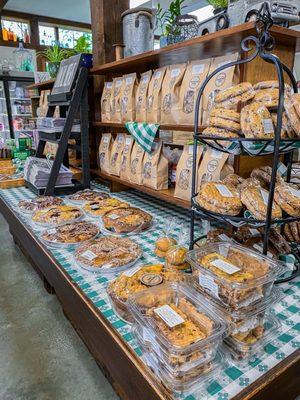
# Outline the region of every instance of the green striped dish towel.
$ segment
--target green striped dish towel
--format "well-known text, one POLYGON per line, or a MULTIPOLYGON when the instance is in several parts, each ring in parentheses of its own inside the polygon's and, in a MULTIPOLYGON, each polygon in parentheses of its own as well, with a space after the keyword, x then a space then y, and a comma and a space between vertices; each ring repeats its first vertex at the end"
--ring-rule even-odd
POLYGON ((133 135, 135 139, 138 143, 147 153, 151 153, 152 149, 152 147, 156 134, 159 128, 159 124, 152 124, 133 122, 126 122, 125 125, 128 131, 133 135))

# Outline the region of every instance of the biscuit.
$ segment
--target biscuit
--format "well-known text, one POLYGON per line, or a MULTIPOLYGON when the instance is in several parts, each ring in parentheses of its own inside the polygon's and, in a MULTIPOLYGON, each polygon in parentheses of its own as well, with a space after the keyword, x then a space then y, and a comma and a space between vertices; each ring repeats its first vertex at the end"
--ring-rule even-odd
POLYGON ((232 130, 222 128, 214 127, 208 127, 204 129, 202 133, 205 136, 214 136, 222 138, 239 138, 239 136, 236 132, 230 131, 232 130))
POLYGON ((231 121, 231 120, 220 117, 209 117, 208 124, 215 127, 218 127, 230 130, 234 132, 239 132, 240 130, 240 124, 239 122, 231 121))
MULTIPOLYGON (((262 188, 255 186, 248 186, 241 191, 241 201, 253 215, 257 220, 263 220, 266 218, 267 208, 268 192, 262 188)), ((276 219, 281 218, 282 214, 281 209, 278 204, 274 200, 272 211, 272 218, 276 219)))
POLYGON ((241 111, 241 129, 246 138, 262 138, 266 139, 274 137, 274 128, 273 123, 270 112, 268 110, 263 104, 259 103, 252 103, 245 106, 241 111))
POLYGON ((215 96, 215 102, 218 103, 222 102, 234 97, 243 95, 244 93, 253 91, 253 88, 251 83, 247 82, 243 82, 239 84, 231 87, 220 92, 215 96))

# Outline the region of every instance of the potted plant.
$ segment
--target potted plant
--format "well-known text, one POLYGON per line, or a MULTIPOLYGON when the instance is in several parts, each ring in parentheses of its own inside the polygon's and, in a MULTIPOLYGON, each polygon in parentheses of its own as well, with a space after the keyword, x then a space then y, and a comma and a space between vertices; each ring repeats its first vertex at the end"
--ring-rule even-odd
POLYGON ((159 2, 157 6, 156 19, 156 28, 159 28, 161 32, 160 41, 160 46, 163 47, 168 44, 168 35, 172 32, 174 35, 174 30, 173 28, 178 18, 182 15, 182 10, 186 7, 182 4, 186 1, 184 0, 173 0, 170 4, 168 9, 164 11, 159 2))
POLYGON ((217 14, 222 11, 227 9, 228 5, 228 0, 207 0, 208 3, 212 6, 213 6, 214 10, 213 9, 214 14, 217 14))
POLYGON ((48 62, 48 71, 51 77, 54 78, 56 77, 58 72, 61 61, 69 57, 70 55, 70 51, 66 49, 62 48, 59 47, 58 44, 54 44, 53 46, 46 49, 46 50, 42 51, 37 54, 39 56, 43 56, 48 62))
POLYGON ((83 54, 82 61, 82 65, 88 68, 92 67, 93 60, 92 49, 91 41, 87 35, 84 34, 78 38, 72 52, 74 54, 83 54))

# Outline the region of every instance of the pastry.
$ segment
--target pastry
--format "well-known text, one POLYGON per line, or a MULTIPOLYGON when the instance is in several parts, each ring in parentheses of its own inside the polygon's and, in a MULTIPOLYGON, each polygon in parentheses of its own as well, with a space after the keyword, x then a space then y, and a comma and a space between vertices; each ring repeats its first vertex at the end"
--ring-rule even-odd
POLYGON ((167 252, 160 250, 157 248, 155 248, 154 253, 160 258, 165 258, 167 253, 167 252))
POLYGON ((102 221, 105 228, 112 232, 121 233, 140 232, 146 230, 151 224, 152 220, 152 216, 146 212, 140 209, 132 207, 119 207, 119 208, 105 212, 102 216, 102 221))
POLYGON ((235 186, 237 189, 244 180, 245 179, 236 174, 228 174, 222 181, 223 183, 227 185, 228 184, 235 186))
POLYGON ((127 203, 122 201, 115 198, 108 198, 108 199, 93 201, 86 203, 83 208, 87 213, 93 216, 99 216, 104 214, 109 211, 113 210, 120 207, 125 208, 125 207, 129 207, 131 206, 127 203))
POLYGON ((110 195, 104 192, 95 191, 90 189, 84 189, 86 190, 79 191, 69 196, 70 201, 79 202, 94 201, 101 200, 105 199, 110 198, 110 195))
POLYGON ((231 130, 218 127, 214 127, 208 126, 210 127, 206 127, 202 132, 202 135, 207 136, 214 136, 222 138, 239 138, 240 136, 235 132, 231 131, 231 130))
POLYGON ((55 206, 45 210, 40 210, 35 212, 32 217, 32 221, 42 224, 56 225, 72 221, 77 220, 83 216, 81 209, 73 206, 62 205, 60 206, 55 206))
POLYGON ((171 246, 173 246, 177 244, 177 242, 174 238, 167 236, 169 237, 162 237, 158 239, 155 243, 156 248, 161 251, 163 252, 167 252, 169 250, 171 246))
POLYGON ((225 229, 219 228, 220 229, 215 229, 208 232, 207 235, 207 242, 211 243, 216 242, 220 242, 224 241, 228 242, 232 241, 233 235, 232 233, 225 229))
MULTIPOLYGON (((269 192, 262 188, 254 186, 248 186, 241 191, 241 201, 253 215, 257 220, 265 220, 267 211, 268 199, 269 192)), ((278 204, 274 200, 272 211, 272 218, 277 219, 281 218, 282 214, 281 209, 278 204)))
MULTIPOLYGON (((262 187, 269 188, 271 182, 272 168, 273 167, 267 166, 263 166, 258 168, 257 168, 252 171, 250 176, 253 178, 257 179, 260 183, 262 187)), ((277 183, 281 183, 284 181, 283 180, 281 176, 277 171, 277 176, 276 181, 277 183)))
POLYGON ((239 227, 234 234, 234 239, 238 242, 242 244, 246 242, 249 239, 256 237, 262 238, 262 234, 261 233, 258 229, 252 228, 249 227, 245 225, 246 226, 239 227))
POLYGON ((285 99, 284 106, 285 112, 289 122, 291 126, 297 137, 299 137, 300 135, 300 99, 298 95, 299 94, 294 94, 287 98, 285 99))
POLYGON ((204 182, 201 186, 198 194, 196 199, 200 207, 202 207, 207 210, 218 213, 230 215, 237 215, 241 211, 242 205, 239 193, 235 186, 228 184, 225 185, 223 182, 204 182))
MULTIPOLYGON (((279 88, 279 84, 277 80, 268 80, 270 81, 265 81, 259 82, 253 85, 253 89, 256 91, 258 91, 266 89, 277 89, 279 88)), ((292 90, 290 85, 289 84, 285 84, 285 94, 291 94, 292 90)))
POLYGON ((22 211, 28 212, 32 212, 49 208, 53 206, 64 204, 62 199, 58 197, 48 196, 39 196, 29 200, 23 200, 19 201, 18 206, 22 211))
POLYGON ((279 91, 276 87, 275 89, 266 89, 258 90, 255 95, 253 101, 256 102, 261 103, 267 107, 268 108, 273 107, 277 107, 278 105, 279 91))
POLYGON ((231 335, 232 337, 240 342, 247 344, 253 344, 257 342, 263 336, 264 332, 264 328, 263 324, 254 328, 249 331, 245 332, 241 332, 236 334, 231 335))
POLYGON ((127 238, 123 238, 110 236, 97 238, 81 245, 75 250, 75 258, 81 265, 94 268, 95 270, 103 268, 108 269, 112 269, 126 265, 134 262, 141 256, 142 252, 138 244, 127 238))
POLYGON ((241 129, 246 138, 259 138, 268 139, 274 137, 274 129, 273 122, 270 113, 264 104, 254 102, 242 108, 241 113, 241 129))
POLYGON ((166 257, 166 262, 173 265, 178 266, 184 264, 186 261, 186 255, 188 250, 185 247, 181 246, 174 246, 176 247, 172 248, 167 252, 166 257))
POLYGON ((170 269, 172 270, 176 270, 181 271, 190 270, 190 264, 187 262, 186 261, 180 264, 178 264, 176 265, 166 261, 165 266, 170 269))
POLYGON ((261 186, 261 184, 259 180, 253 177, 249 177, 251 178, 244 179, 240 184, 238 187, 238 188, 240 192, 244 190, 245 188, 250 187, 256 187, 260 188, 261 186))
POLYGON ((238 122, 236 122, 226 118, 223 118, 222 113, 221 116, 217 117, 214 117, 210 116, 208 122, 208 124, 212 127, 216 127, 226 129, 235 132, 239 132, 240 130, 240 123, 238 122))
POLYGON ((99 228, 94 224, 90 222, 82 221, 81 222, 71 223, 60 225, 55 228, 48 230, 44 231, 40 238, 48 242, 54 243, 71 244, 75 244, 83 242, 91 239, 95 237, 99 232, 99 228))
MULTIPOLYGON (((272 245, 278 252, 280 254, 288 254, 292 252, 292 250, 289 244, 284 237, 280 232, 279 228, 274 228, 269 231, 269 241, 272 245)), ((298 238, 300 240, 299 235, 298 238)), ((297 229, 297 224, 296 227, 297 229)))
MULTIPOLYGON (((282 117, 282 118, 281 139, 288 138, 295 138, 295 132, 294 132, 290 122, 285 112, 283 112, 282 117)), ((273 113, 271 114, 274 126, 274 131, 275 133, 275 128, 277 124, 277 114, 275 113, 273 113)))
POLYGON ((300 191, 297 186, 293 185, 292 183, 284 183, 276 185, 275 189, 274 198, 276 202, 288 215, 293 216, 300 216, 300 191))
POLYGON ((244 82, 237 85, 233 86, 218 93, 215 97, 215 107, 220 108, 227 108, 236 110, 238 105, 253 99, 255 93, 253 89, 252 84, 247 82, 244 82))
POLYGON ((132 316, 127 307, 127 301, 130 296, 136 293, 167 282, 185 282, 189 275, 173 270, 167 269, 161 264, 153 264, 151 265, 144 265, 134 269, 124 273, 111 282, 109 283, 107 291, 114 305, 121 317, 128 321, 133 322, 132 316))
POLYGON ((240 122, 240 113, 233 110, 228 109, 224 108, 225 109, 217 108, 213 108, 212 110, 211 108, 210 115, 208 116, 218 118, 220 117, 227 120, 235 122, 239 124, 240 122))

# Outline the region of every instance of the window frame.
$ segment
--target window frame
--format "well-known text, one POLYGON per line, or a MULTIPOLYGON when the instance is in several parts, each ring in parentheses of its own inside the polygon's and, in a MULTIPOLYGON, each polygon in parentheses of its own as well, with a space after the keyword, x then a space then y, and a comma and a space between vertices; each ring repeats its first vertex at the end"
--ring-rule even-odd
MULTIPOLYGON (((1 14, 1 31, 4 27, 4 26, 3 22, 5 21, 26 24, 27 26, 28 33, 29 37, 29 43, 32 43, 31 31, 31 27, 30 20, 28 19, 21 18, 10 16, 2 16, 1 14)), ((23 42, 24 40, 25 42, 25 38, 24 36, 21 38, 23 42)))

